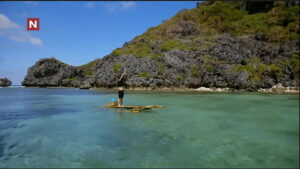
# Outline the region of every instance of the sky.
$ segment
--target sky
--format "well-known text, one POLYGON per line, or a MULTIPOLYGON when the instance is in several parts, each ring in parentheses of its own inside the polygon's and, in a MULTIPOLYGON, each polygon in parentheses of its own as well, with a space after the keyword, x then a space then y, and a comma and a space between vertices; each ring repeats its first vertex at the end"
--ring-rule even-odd
POLYGON ((194 8, 196 5, 196 1, 143 1, 76 1, 58 1, 54 2, 40 1, 26 1, 16 2, 0 1, 0 78, 6 77, 13 81, 13 85, 20 85, 26 74, 28 67, 34 65, 39 59, 43 58, 54 57, 68 64, 75 66, 81 65, 89 62, 97 58, 101 58, 106 55, 116 48, 121 47, 126 42, 143 33, 150 27, 159 25, 165 20, 173 16, 180 10, 194 8), (26 18, 35 18, 40 18, 40 31, 26 31, 26 18))

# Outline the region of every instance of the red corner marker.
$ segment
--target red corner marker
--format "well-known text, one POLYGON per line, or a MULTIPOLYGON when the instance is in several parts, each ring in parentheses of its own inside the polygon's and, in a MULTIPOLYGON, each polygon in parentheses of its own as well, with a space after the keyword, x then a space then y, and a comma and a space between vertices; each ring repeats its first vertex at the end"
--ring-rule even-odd
POLYGON ((27 18, 27 30, 30 31, 38 31, 40 28, 40 23, 39 18, 27 18))

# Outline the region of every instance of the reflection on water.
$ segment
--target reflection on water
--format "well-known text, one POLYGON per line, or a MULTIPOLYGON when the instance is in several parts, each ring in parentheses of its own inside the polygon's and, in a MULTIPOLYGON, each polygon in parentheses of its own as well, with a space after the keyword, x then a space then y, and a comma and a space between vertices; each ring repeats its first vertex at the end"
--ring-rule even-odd
POLYGON ((109 91, 102 91, 67 89, 1 88, 0 95, 0 167, 224 167, 299 167, 299 96, 295 95, 261 94, 201 94, 189 93, 183 94, 177 93, 127 92, 125 98, 125 104, 132 105, 143 105, 158 104, 168 106, 164 109, 156 109, 139 114, 123 113, 101 107, 117 95, 109 91))

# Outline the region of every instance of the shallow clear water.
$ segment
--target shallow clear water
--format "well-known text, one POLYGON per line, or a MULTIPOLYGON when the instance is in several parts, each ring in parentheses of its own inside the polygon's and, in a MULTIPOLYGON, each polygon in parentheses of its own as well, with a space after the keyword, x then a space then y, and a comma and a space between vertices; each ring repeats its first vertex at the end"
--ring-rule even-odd
POLYGON ((176 93, 127 92, 125 96, 125 105, 145 105, 156 104, 168 106, 164 109, 155 109, 141 113, 123 113, 101 107, 117 96, 111 91, 104 91, 69 89, 10 88, 0 88, 0 167, 215 167, 272 167, 299 167, 299 95, 261 94, 222 94, 176 93))

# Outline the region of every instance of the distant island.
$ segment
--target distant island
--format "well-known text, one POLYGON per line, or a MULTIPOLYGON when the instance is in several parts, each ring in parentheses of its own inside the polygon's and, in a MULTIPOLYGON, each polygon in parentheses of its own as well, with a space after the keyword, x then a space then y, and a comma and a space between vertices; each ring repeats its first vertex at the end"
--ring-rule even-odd
POLYGON ((11 85, 13 83, 7 78, 0 78, 0 87, 6 87, 11 85))
POLYGON ((116 86, 118 75, 125 71, 127 75, 126 86, 132 88, 145 87, 154 89, 167 87, 188 88, 197 88, 201 87, 214 88, 229 88, 237 90, 256 91, 260 89, 267 89, 279 84, 285 87, 299 87, 299 6, 298 1, 285 2, 281 1, 265 2, 240 2, 234 1, 228 2, 207 1, 197 4, 195 8, 181 11, 158 26, 149 28, 145 33, 124 44, 122 48, 117 48, 108 55, 81 66, 76 67, 64 63, 54 58, 47 58, 37 61, 29 70, 21 85, 29 87, 75 87, 82 88, 101 87, 110 88, 116 86))

